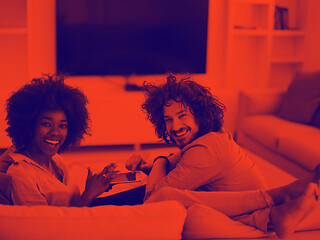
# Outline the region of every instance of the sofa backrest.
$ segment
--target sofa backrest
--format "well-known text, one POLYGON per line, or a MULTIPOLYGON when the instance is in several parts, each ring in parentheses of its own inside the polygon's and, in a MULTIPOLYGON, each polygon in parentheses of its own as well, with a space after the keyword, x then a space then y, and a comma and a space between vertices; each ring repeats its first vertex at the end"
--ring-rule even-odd
POLYGON ((23 239, 25 240, 44 239, 58 240, 63 239, 75 239, 79 240, 96 239, 125 239, 166 240, 181 239, 181 235, 186 216, 186 210, 182 204, 176 201, 164 201, 162 202, 150 203, 132 206, 127 205, 123 206, 115 206, 111 205, 92 207, 66 207, 44 206, 10 206, 0 205, 0 239, 23 239))
POLYGON ((280 89, 264 89, 260 90, 253 90, 241 91, 239 94, 239 103, 240 113, 245 116, 247 115, 266 114, 273 114, 277 113, 280 107, 285 92, 280 89))

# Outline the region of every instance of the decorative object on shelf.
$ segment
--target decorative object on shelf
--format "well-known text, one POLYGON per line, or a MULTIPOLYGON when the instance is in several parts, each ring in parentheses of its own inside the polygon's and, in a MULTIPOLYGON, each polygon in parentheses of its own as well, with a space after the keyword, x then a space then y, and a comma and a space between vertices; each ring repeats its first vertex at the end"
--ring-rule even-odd
POLYGON ((283 30, 284 29, 289 29, 289 25, 288 8, 286 7, 275 6, 274 21, 274 29, 278 30, 279 29, 283 30))

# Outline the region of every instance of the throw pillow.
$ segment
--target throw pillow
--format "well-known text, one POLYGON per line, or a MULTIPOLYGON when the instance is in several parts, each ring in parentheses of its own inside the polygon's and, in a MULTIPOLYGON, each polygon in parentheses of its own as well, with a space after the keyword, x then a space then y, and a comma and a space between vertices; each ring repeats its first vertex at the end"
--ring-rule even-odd
POLYGON ((311 73, 297 74, 288 88, 287 92, 284 97, 282 104, 279 111, 278 116, 288 120, 307 124, 311 123, 312 119, 317 108, 320 102, 320 72, 314 72, 316 73, 311 73))

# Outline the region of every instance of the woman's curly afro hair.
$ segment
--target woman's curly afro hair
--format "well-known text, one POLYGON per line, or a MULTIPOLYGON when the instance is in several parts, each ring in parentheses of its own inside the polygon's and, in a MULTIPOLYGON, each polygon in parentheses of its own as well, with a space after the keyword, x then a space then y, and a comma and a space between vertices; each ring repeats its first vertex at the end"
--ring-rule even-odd
POLYGON ((163 109, 164 106, 168 106, 168 102, 172 100, 180 102, 188 107, 190 111, 194 116, 195 120, 199 127, 198 137, 210 132, 216 132, 220 130, 223 124, 223 118, 226 107, 216 97, 211 94, 209 89, 187 78, 177 82, 176 77, 171 74, 167 77, 167 81, 164 85, 157 86, 150 83, 144 83, 144 90, 146 94, 146 100, 142 106, 142 108, 146 113, 148 118, 155 128, 155 131, 158 137, 164 140, 168 143, 174 143, 174 140, 169 137, 164 120, 163 109))
POLYGON ((79 145, 85 134, 89 134, 89 126, 90 118, 86 107, 88 100, 81 90, 72 87, 65 84, 63 76, 53 75, 48 74, 43 76, 42 78, 33 79, 30 83, 25 85, 16 92, 13 93, 6 103, 7 116, 6 119, 8 126, 6 130, 13 143, 17 149, 21 149, 25 148, 31 139, 35 127, 35 123, 40 114, 45 111, 58 110, 64 111, 67 117, 68 125, 68 131, 66 139, 60 149, 60 150, 64 150, 71 146, 79 145))

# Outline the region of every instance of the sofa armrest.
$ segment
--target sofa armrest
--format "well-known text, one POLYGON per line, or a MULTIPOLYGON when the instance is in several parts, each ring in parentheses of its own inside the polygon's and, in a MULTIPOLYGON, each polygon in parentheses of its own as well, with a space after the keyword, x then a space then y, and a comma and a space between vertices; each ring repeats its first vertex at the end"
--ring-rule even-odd
POLYGON ((265 89, 261 90, 246 90, 240 91, 239 96, 239 113, 241 117, 250 115, 263 114, 272 114, 276 113, 279 109, 285 92, 284 90, 276 89, 265 89))
POLYGON ((238 121, 236 123, 237 135, 239 131, 241 131, 243 124, 244 119, 249 116, 258 115, 264 115, 273 114, 277 113, 279 109, 282 102, 283 96, 284 98, 285 91, 280 89, 253 89, 249 90, 241 90, 239 93, 238 121))

